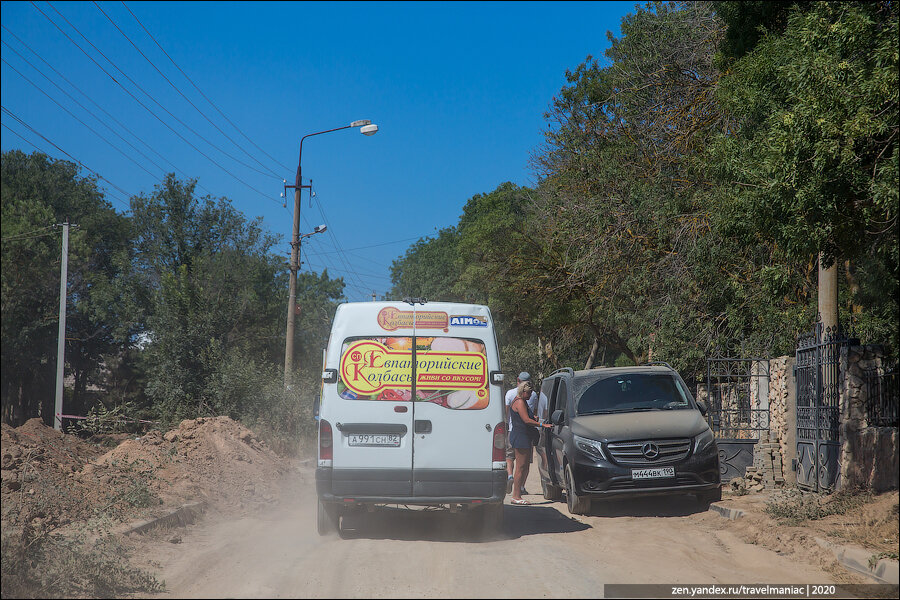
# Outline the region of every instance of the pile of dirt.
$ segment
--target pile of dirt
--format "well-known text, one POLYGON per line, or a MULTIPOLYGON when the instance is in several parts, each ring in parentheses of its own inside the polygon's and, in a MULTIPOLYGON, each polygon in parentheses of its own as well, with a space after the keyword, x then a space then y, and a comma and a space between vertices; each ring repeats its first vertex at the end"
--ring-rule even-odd
POLYGON ((227 417, 184 420, 179 427, 164 434, 156 431, 125 440, 111 450, 56 431, 34 418, 18 428, 2 425, 2 517, 4 524, 57 527, 102 514, 124 520, 146 514, 149 509, 174 507, 189 501, 202 500, 221 511, 243 508, 256 503, 267 503, 276 500, 280 477, 289 468, 287 462, 269 449, 253 432, 227 417))

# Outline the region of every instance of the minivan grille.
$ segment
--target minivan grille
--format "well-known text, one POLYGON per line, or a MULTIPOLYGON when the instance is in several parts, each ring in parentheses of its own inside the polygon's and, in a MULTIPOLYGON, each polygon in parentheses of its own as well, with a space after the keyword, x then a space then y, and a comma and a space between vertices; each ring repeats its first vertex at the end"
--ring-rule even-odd
POLYGON ((612 442, 607 444, 607 448, 612 459, 619 464, 650 465, 666 464, 680 461, 688 456, 691 446, 691 438, 685 439, 646 440, 622 442, 612 442), (646 445, 654 445, 659 453, 654 457, 648 458, 644 451, 646 445))

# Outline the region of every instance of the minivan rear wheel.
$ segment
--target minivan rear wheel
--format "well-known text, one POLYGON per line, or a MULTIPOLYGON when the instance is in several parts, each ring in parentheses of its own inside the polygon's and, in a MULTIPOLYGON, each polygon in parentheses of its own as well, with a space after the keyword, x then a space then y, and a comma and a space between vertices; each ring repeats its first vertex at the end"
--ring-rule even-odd
POLYGON ((566 492, 568 509, 571 514, 576 515, 586 515, 590 510, 591 502, 589 498, 578 495, 572 470, 570 465, 566 465, 566 480, 567 488, 566 492))
POLYGON ((339 527, 339 515, 337 509, 332 505, 324 503, 322 500, 318 500, 317 507, 317 530, 319 535, 322 536, 338 531, 339 527))

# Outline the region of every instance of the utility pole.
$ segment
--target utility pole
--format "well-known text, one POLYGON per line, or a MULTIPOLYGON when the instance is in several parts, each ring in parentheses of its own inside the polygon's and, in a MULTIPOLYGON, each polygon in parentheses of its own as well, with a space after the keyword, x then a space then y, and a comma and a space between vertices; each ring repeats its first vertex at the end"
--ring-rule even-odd
POLYGON ((67 220, 61 225, 63 229, 61 257, 60 294, 58 340, 57 363, 54 420, 54 426, 55 430, 61 430, 63 409, 63 389, 64 367, 66 320, 67 294, 67 274, 69 229, 70 225, 67 220))
POLYGON ((837 260, 835 259, 830 267, 824 268, 824 254, 819 252, 818 261, 818 309, 823 330, 823 334, 827 332, 835 335, 838 325, 838 293, 837 260))
MULTIPOLYGON (((358 128, 363 135, 372 136, 378 131, 378 127, 369 120, 356 120, 349 125, 304 135, 300 141, 297 172, 294 186, 285 185, 285 191, 290 187, 294 189, 294 206, 291 245, 291 255, 288 306, 286 324, 285 359, 284 366, 284 389, 290 389, 293 380, 294 360, 294 343, 296 299, 297 273, 299 269, 299 248, 301 240, 299 229, 301 200, 300 199, 301 189, 310 189, 311 185, 302 185, 302 155, 303 141, 308 137, 324 134, 351 128, 358 128)), ((315 233, 324 232, 324 227, 317 227, 315 233)))
MULTIPOLYGON (((299 228, 301 201, 300 197, 302 188, 301 168, 298 162, 295 184, 293 219, 291 245, 291 256, 289 282, 289 296, 286 327, 286 342, 284 372, 284 385, 287 390, 292 382, 292 373, 294 358, 294 346, 296 299, 297 272, 299 268, 298 260, 299 236, 299 228)), ((302 155, 302 139, 301 141, 301 157, 302 155)))

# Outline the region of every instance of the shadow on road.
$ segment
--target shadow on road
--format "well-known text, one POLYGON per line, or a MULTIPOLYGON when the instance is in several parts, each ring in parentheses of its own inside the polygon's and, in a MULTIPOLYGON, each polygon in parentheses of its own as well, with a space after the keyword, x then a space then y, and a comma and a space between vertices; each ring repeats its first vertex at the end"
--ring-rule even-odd
POLYGON ((651 496, 617 500, 611 500, 595 501, 592 505, 590 516, 609 517, 627 516, 636 517, 679 517, 706 512, 709 507, 696 501, 693 497, 685 496, 651 496))
POLYGON ((517 538, 526 535, 569 533, 590 529, 589 525, 579 522, 563 514, 555 507, 536 505, 522 507, 504 505, 504 525, 501 532, 487 534, 473 515, 465 512, 454 513, 444 510, 431 510, 379 507, 373 512, 350 512, 343 517, 341 536, 346 539, 386 539, 416 541, 454 542, 475 543, 517 538))

